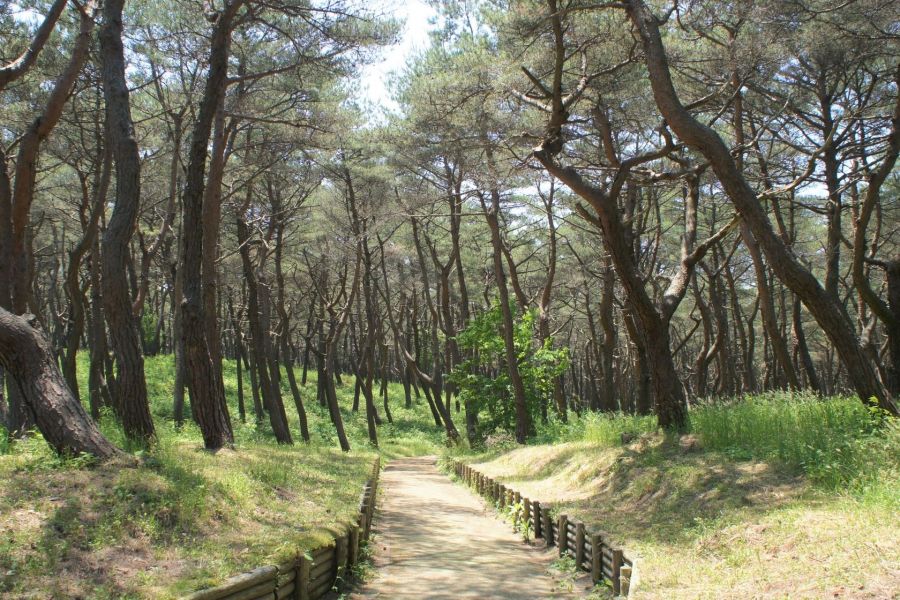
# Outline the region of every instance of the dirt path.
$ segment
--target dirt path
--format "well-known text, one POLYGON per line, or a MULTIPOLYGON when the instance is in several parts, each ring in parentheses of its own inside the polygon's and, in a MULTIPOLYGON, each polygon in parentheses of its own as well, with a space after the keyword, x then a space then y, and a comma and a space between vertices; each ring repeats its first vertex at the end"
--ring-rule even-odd
POLYGON ((355 600, 431 599, 436 600, 471 598, 507 600, 575 597, 570 592, 562 591, 547 570, 554 553, 539 546, 528 546, 488 509, 482 500, 438 471, 433 457, 395 460, 384 469, 381 481, 380 506, 375 523, 375 579, 351 596, 355 600))

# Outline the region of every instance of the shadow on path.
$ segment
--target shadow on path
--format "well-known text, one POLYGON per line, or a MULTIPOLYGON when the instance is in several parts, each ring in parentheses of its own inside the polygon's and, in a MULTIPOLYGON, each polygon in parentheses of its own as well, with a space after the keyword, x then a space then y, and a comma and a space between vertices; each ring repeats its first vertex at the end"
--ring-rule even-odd
POLYGON ((489 510, 482 500, 460 485, 455 484, 435 468, 435 457, 399 459, 391 462, 382 473, 380 505, 375 522, 375 579, 350 596, 355 600, 371 600, 418 599, 445 600, 468 598, 507 600, 575 597, 572 593, 562 589, 546 570, 555 553, 540 546, 528 546, 489 510))

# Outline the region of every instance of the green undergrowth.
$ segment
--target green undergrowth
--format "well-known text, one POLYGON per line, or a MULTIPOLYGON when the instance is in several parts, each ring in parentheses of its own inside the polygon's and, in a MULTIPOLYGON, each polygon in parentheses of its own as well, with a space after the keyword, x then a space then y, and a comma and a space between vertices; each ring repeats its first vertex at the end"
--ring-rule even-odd
MULTIPOLYGON (((815 485, 824 489, 868 493, 885 479, 883 475, 896 469, 900 463, 900 424, 877 409, 867 406, 853 398, 821 398, 807 394, 773 393, 714 403, 705 403, 691 408, 689 431, 704 450, 718 452, 735 461, 768 461, 786 473, 806 476, 815 485)), ((655 417, 604 413, 571 414, 567 422, 554 419, 540 427, 531 444, 551 444, 563 442, 582 442, 604 448, 620 447, 642 436, 659 434, 655 417)), ((517 447, 511 435, 495 434, 488 437, 485 447, 474 449, 476 455, 485 457, 494 456, 517 447)), ((472 450, 460 448, 456 454, 470 454, 472 450)))
MULTIPOLYGON (((295 445, 276 445, 267 422, 254 424, 249 379, 245 378, 248 423, 238 422, 234 362, 225 362, 225 386, 235 430, 236 447, 211 453, 202 449, 200 431, 189 421, 179 428, 172 422, 172 358, 161 356, 146 359, 148 389, 159 440, 151 449, 128 448, 117 424, 107 413, 101 420, 101 429, 117 444, 130 450, 131 456, 119 462, 95 467, 88 458, 57 458, 38 435, 14 442, 0 454, 0 597, 81 598, 174 598, 263 564, 277 562, 326 542, 332 532, 354 519, 360 491, 377 453, 385 460, 398 456, 438 453, 444 435, 434 425, 424 400, 404 409, 402 386, 389 386, 394 423, 379 426, 379 450, 368 444, 364 412, 352 412, 353 378, 345 376, 338 392, 352 452, 341 453, 326 409, 315 401, 315 373, 302 390, 310 423, 311 443, 301 441, 289 388, 283 390, 295 445)), ((85 367, 81 389, 87 390, 85 367)))
POLYGON ((626 549, 626 555, 639 557, 638 598, 889 598, 900 585, 896 556, 900 555, 900 528, 895 517, 900 509, 900 429, 894 419, 886 419, 856 400, 773 395, 692 408, 690 433, 681 436, 657 431, 651 419, 620 416, 587 415, 545 427, 535 444, 511 447, 500 435, 496 445, 470 453, 454 452, 481 471, 574 518, 606 531, 626 549))

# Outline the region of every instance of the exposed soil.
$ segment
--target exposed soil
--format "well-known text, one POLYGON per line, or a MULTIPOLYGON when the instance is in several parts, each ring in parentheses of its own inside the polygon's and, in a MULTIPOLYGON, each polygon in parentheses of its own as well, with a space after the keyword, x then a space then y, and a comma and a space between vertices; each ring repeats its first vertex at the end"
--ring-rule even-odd
MULTIPOLYGON (((462 486, 453 483, 436 469, 434 457, 395 460, 383 472, 381 502, 375 524, 375 579, 351 596, 353 600, 390 599, 409 599, 452 600, 470 598, 503 600, 557 598, 573 598, 575 593, 547 570, 555 554, 538 545, 528 545, 479 498, 462 486)), ((574 584, 576 589, 585 584, 574 584)))

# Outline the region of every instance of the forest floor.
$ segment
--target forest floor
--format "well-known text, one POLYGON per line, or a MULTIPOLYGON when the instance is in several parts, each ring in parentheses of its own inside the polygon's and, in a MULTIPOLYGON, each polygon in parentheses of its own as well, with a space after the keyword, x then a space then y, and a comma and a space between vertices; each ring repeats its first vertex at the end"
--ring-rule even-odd
POLYGON ((569 582, 552 573, 550 566, 555 553, 539 546, 526 544, 479 498, 437 470, 434 456, 394 460, 384 470, 381 482, 381 505, 376 516, 374 549, 375 577, 349 598, 353 600, 398 600, 409 599, 452 600, 468 598, 506 600, 529 600, 576 597, 569 582))
POLYGON ((897 479, 879 484, 861 495, 817 488, 805 476, 765 461, 735 459, 719 452, 706 451, 696 436, 671 437, 649 432, 618 448, 583 441, 523 447, 502 454, 468 460, 476 469, 507 484, 524 495, 611 534, 631 558, 637 556, 639 582, 631 597, 641 599, 729 599, 780 598, 897 599, 900 586, 900 526, 897 520, 897 479))
MULTIPOLYGON (((312 441, 302 443, 287 381, 283 393, 295 445, 286 446, 275 443, 267 422, 256 426, 251 413, 246 424, 237 419, 235 369, 231 360, 224 363, 226 393, 235 427, 236 448, 212 453, 203 450, 200 433, 192 422, 176 429, 172 420, 172 356, 146 358, 148 389, 159 441, 151 450, 131 449, 132 460, 94 467, 84 460, 57 458, 38 434, 0 449, 0 599, 81 600, 116 600, 173 599, 265 564, 276 564, 298 551, 311 550, 331 538, 329 533, 354 519, 359 495, 377 453, 388 458, 438 453, 444 433, 435 427, 424 399, 405 409, 402 387, 392 384, 390 390, 394 422, 379 426, 380 446, 377 452, 367 441, 365 411, 352 412, 353 378, 348 376, 337 390, 352 452, 341 453, 326 409, 317 403, 315 373, 303 388, 312 441)), ((128 447, 113 419, 107 415, 101 421, 101 428, 119 447, 128 447)), ((252 404, 249 382, 245 381, 247 402, 252 404)), ((81 375, 86 375, 86 365, 79 365, 81 375)))

